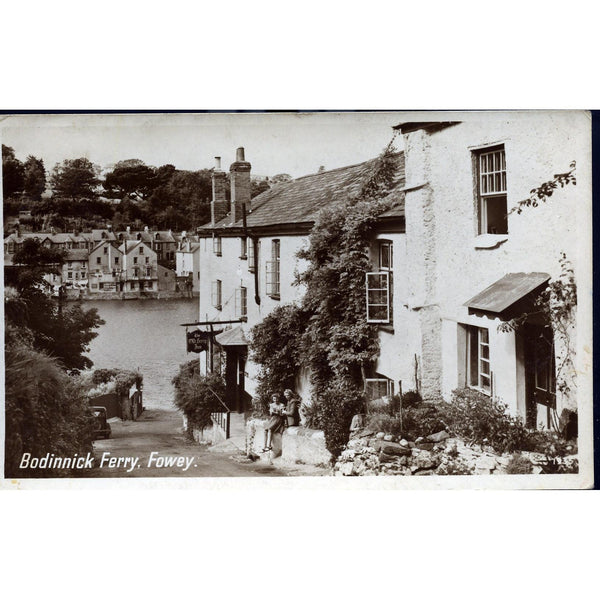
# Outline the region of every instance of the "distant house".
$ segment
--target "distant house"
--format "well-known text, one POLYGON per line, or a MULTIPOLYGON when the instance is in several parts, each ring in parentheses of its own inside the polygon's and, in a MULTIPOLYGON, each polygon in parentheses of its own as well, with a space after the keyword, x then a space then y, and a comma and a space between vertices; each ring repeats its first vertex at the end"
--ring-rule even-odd
POLYGON ((158 265, 156 252, 142 241, 133 241, 129 242, 125 240, 118 248, 123 257, 123 264, 121 274, 122 291, 131 292, 158 291, 158 265))
POLYGON ((179 284, 182 291, 189 288, 195 296, 199 294, 200 284, 200 250, 201 244, 198 242, 185 241, 179 245, 176 255, 176 273, 179 284))
POLYGON ((94 247, 89 254, 88 261, 89 282, 88 289, 91 294, 96 294, 104 292, 119 292, 124 291, 125 286, 123 276, 124 267, 123 252, 118 248, 114 242, 105 239, 94 247))

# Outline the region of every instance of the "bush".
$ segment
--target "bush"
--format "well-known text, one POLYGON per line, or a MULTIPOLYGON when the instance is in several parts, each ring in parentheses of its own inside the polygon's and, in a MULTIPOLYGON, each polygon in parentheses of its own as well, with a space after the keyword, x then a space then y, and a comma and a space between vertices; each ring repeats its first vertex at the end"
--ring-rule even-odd
POLYGON ((440 431, 446 429, 446 425, 444 415, 448 405, 444 402, 423 401, 403 410, 403 436, 407 439, 414 440, 420 437, 424 437, 440 431))
POLYGON ((57 360, 45 354, 23 346, 6 347, 5 360, 5 408, 6 428, 5 451, 5 477, 48 477, 80 475, 81 471, 66 469, 18 469, 22 456, 26 452, 35 457, 43 457, 48 453, 67 458, 75 454, 84 455, 92 449, 95 422, 78 380, 65 374, 57 360))
POLYGON ((397 416, 386 414, 369 414, 366 420, 366 429, 376 432, 382 432, 394 435, 400 435, 402 432, 402 419, 398 414, 397 416))
POLYGON ((334 460, 339 456, 349 438, 349 430, 352 418, 356 414, 364 412, 365 398, 363 392, 338 384, 334 384, 319 397, 314 399, 311 406, 307 410, 307 424, 311 427, 323 430, 325 435, 326 445, 334 460))
POLYGON ((175 404, 186 416, 188 420, 188 433, 192 427, 202 430, 212 425, 211 413, 221 411, 223 407, 218 398, 224 399, 225 393, 225 381, 220 375, 213 373, 206 375, 200 375, 199 360, 195 359, 181 365, 179 372, 172 380, 175 390, 175 404))
POLYGON ((453 434, 459 436, 469 443, 490 446, 497 452, 510 452, 525 449, 528 438, 528 433, 521 419, 507 414, 507 405, 489 397, 481 392, 467 388, 453 390, 452 401, 448 404, 444 417, 449 431, 453 434))
POLYGON ((416 391, 409 390, 402 395, 402 408, 407 409, 422 404, 423 400, 420 394, 416 391))
POLYGON ((507 464, 506 471, 507 474, 528 474, 532 473, 533 468, 533 464, 530 459, 519 454, 513 454, 510 459, 509 463, 507 464))

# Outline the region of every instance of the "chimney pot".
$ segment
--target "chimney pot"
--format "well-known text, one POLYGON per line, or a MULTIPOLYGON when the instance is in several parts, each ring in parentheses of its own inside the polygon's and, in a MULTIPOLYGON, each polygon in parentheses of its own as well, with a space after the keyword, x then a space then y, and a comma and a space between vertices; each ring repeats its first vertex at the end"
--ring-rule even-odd
POLYGON ((215 158, 215 170, 220 171, 221 169, 221 157, 217 156, 215 158))
POLYGON ((239 162, 245 162, 245 152, 243 147, 239 147, 236 151, 236 161, 239 162))

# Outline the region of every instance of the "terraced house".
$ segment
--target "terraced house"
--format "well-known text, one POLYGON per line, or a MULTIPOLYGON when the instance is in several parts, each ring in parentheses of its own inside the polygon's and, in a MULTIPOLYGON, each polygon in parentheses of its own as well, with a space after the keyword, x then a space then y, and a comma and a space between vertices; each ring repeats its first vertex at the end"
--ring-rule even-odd
MULTIPOLYGON (((199 229, 200 244, 199 257, 200 267, 199 321, 215 323, 210 328, 214 332, 212 348, 201 360, 206 371, 219 370, 225 375, 227 384, 227 403, 230 409, 241 412, 249 408, 250 396, 256 388, 257 367, 247 357, 247 332, 278 305, 299 301, 305 291, 295 283, 295 274, 306 266, 297 257, 297 252, 308 244, 308 236, 320 210, 331 202, 345 198, 359 191, 364 178, 371 168, 371 161, 364 163, 305 176, 288 183, 275 186, 251 200, 250 191, 250 163, 245 160, 244 148, 238 148, 235 162, 230 167, 231 202, 226 201, 225 186, 227 175, 221 168, 219 157, 213 175, 213 199, 211 203, 211 222, 199 229)), ((309 395, 309 372, 298 374, 297 389, 301 395, 309 395)), ((396 228, 403 227, 402 217, 394 214, 386 220, 396 228)), ((402 168, 396 186, 402 188, 402 168)))

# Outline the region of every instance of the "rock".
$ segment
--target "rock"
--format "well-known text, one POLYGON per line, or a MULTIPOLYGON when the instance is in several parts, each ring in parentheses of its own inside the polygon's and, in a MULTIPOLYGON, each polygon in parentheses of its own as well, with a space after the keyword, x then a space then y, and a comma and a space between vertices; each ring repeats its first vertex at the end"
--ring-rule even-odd
POLYGON ((416 467, 416 470, 435 469, 438 465, 440 461, 436 456, 431 453, 427 451, 422 451, 413 460, 413 466, 416 467))
POLYGON ((357 434, 358 439, 359 438, 371 437, 375 435, 375 432, 371 430, 366 429, 361 431, 357 434))
POLYGON ((378 432, 375 437, 379 440, 383 440, 385 436, 385 433, 383 432, 378 432))
POLYGON ((416 446, 417 445, 413 442, 408 442, 409 447, 411 448, 415 448, 416 446))
POLYGON ((426 469, 424 470, 420 470, 415 472, 414 475, 419 476, 426 476, 435 475, 435 471, 431 469, 426 469))
POLYGON ((431 442, 436 443, 441 442, 449 438, 451 436, 444 430, 434 434, 429 435, 426 439, 431 442))
POLYGON ((399 443, 401 446, 405 447, 409 447, 409 442, 405 439, 401 439, 399 443))
POLYGON ((383 442, 380 447, 381 452, 389 455, 402 456, 406 456, 411 454, 411 450, 397 443, 393 442, 383 442))
POLYGON ((383 440, 385 441, 392 442, 394 440, 394 436, 392 434, 388 434, 384 436, 383 440))
POLYGON ((383 440, 375 439, 371 439, 369 442, 369 447, 374 449, 378 452, 381 448, 381 446, 385 443, 383 440))
POLYGON ((416 445, 417 444, 424 441, 424 438, 422 437, 418 437, 415 441, 416 445))
POLYGON ((408 466, 409 458, 408 456, 401 456, 396 458, 396 463, 401 466, 408 466))
POLYGON ((476 470, 482 472, 479 474, 487 474, 492 472, 497 466, 496 458, 492 456, 482 455, 476 460, 475 465, 476 470))
POLYGON ((349 462, 347 463, 342 463, 339 470, 340 474, 344 476, 352 476, 354 467, 353 463, 349 462))
POLYGON ((417 442, 416 445, 417 448, 423 450, 429 451, 433 450, 434 444, 435 443, 429 442, 417 442))

